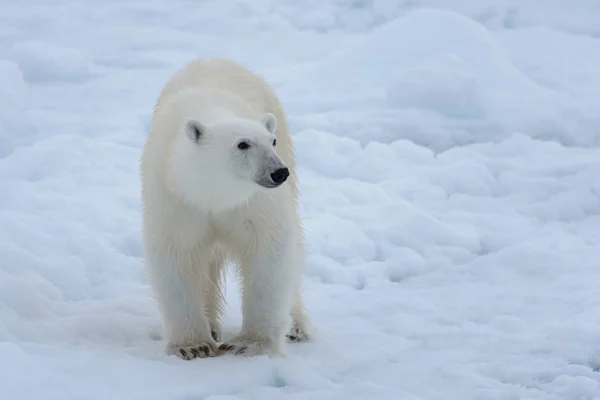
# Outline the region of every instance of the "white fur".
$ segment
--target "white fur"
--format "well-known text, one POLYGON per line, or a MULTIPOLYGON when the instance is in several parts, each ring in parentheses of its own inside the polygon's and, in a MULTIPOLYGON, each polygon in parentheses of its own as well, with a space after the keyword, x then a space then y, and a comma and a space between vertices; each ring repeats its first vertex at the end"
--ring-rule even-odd
POLYGON ((210 356, 223 352, 251 355, 263 354, 283 355, 286 333, 298 340, 309 339, 313 332, 301 301, 301 269, 304 262, 303 235, 297 208, 297 180, 292 143, 282 105, 265 80, 236 63, 220 59, 194 61, 179 71, 167 82, 158 99, 141 161, 144 241, 148 277, 161 314, 168 353, 187 359, 210 356), (222 285, 222 268, 227 261, 237 264, 243 283, 243 322, 240 334, 226 341, 220 348, 211 331, 220 339, 220 319, 223 307, 222 285), (266 188, 260 184, 272 183, 271 174, 283 166, 289 169, 289 178, 277 188, 266 188), (242 150, 237 145, 242 141, 249 143, 249 148, 242 150))

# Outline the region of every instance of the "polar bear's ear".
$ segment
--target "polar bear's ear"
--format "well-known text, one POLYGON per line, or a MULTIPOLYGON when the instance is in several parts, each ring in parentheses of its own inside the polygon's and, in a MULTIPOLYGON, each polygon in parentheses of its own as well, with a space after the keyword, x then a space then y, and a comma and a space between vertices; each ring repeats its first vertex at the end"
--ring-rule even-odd
POLYGON ((261 117, 261 121, 260 121, 266 128, 270 133, 274 134, 277 128, 277 119, 274 114, 270 113, 266 113, 261 117))
POLYGON ((197 121, 193 120, 188 120, 185 125, 185 131, 190 140, 191 140, 195 143, 198 143, 203 135, 204 135, 206 131, 203 125, 197 121))

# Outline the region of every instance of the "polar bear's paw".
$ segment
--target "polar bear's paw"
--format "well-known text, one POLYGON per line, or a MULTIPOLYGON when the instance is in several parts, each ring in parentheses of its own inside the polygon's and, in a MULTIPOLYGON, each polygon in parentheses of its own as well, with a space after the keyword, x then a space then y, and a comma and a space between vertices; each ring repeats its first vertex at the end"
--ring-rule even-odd
POLYGON ((270 342, 265 340, 247 340, 234 338, 221 344, 218 349, 219 354, 226 354, 226 353, 251 357, 251 356, 268 355, 274 355, 277 353, 270 342))
POLYGON ((176 355, 182 359, 187 360, 191 360, 195 358, 204 358, 213 357, 217 355, 217 345, 210 342, 202 342, 195 344, 191 345, 179 346, 171 346, 167 353, 176 355))
POLYGON ((286 335, 287 339, 293 342, 304 342, 309 340, 310 338, 309 332, 302 327, 300 323, 294 323, 290 330, 286 335))
POLYGON ((292 325, 286 336, 287 339, 293 342, 304 342, 312 340, 314 336, 314 329, 311 324, 308 318, 304 316, 301 316, 293 321, 292 325))

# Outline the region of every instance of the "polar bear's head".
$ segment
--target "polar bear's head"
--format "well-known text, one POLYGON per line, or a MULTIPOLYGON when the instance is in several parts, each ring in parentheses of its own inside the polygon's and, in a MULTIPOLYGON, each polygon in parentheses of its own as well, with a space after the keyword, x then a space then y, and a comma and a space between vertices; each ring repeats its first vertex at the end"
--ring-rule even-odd
POLYGON ((215 211, 231 208, 246 201, 256 192, 274 190, 286 182, 291 173, 276 152, 277 141, 275 134, 277 126, 277 119, 273 114, 267 113, 258 121, 231 117, 210 122, 204 122, 193 118, 184 120, 170 158, 170 178, 179 192, 189 201, 215 211))

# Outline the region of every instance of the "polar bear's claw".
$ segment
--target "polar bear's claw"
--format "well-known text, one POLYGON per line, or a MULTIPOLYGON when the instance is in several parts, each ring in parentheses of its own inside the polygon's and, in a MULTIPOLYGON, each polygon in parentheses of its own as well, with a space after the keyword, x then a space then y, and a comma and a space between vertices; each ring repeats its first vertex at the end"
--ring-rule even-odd
POLYGON ((219 354, 223 354, 227 353, 229 354, 240 355, 251 357, 252 356, 267 355, 272 353, 270 345, 266 342, 256 342, 237 341, 233 342, 226 342, 220 345, 218 350, 219 354))
POLYGON ((189 346, 174 347, 170 352, 185 360, 191 360, 195 358, 204 358, 213 357, 216 355, 215 346, 208 343, 202 343, 189 346))
POLYGON ((219 348, 219 352, 222 353, 229 353, 237 355, 243 355, 248 353, 248 345, 242 344, 237 344, 223 343, 219 348))
POLYGON ((290 341, 295 342, 303 342, 308 340, 309 338, 308 334, 301 328, 299 324, 294 324, 287 335, 286 336, 290 341))
POLYGON ((287 339, 293 342, 304 342, 312 340, 314 336, 314 329, 305 315, 300 318, 296 318, 286 336, 287 339))

